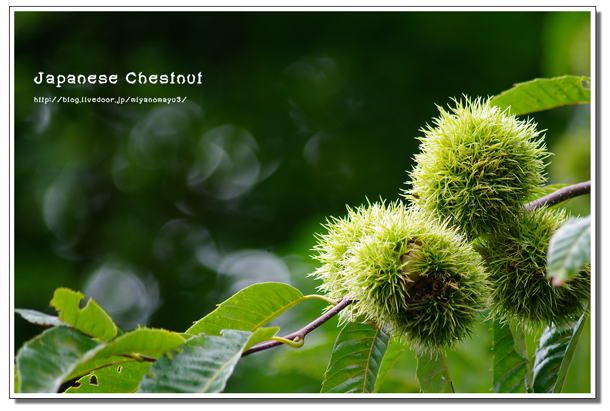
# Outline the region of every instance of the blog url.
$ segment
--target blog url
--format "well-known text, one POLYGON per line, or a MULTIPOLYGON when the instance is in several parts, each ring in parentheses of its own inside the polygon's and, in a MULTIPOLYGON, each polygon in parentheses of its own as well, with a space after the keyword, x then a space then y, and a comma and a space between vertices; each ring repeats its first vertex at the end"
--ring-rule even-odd
POLYGON ((169 104, 182 103, 186 101, 187 97, 166 97, 158 98, 126 97, 114 97, 110 98, 98 97, 70 97, 57 96, 53 97, 34 97, 34 103, 45 104, 88 104, 95 103, 110 104, 108 103, 117 104, 143 104, 158 103, 169 104))

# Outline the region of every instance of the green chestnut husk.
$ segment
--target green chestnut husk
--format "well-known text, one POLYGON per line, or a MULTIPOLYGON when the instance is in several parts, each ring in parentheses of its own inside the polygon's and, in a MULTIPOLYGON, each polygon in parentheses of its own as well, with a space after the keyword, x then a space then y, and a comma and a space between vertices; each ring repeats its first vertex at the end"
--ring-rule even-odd
POLYGON ((348 217, 331 219, 326 226, 328 234, 319 235, 314 258, 323 264, 311 275, 324 281, 318 288, 332 299, 349 298, 356 300, 341 312, 341 321, 352 321, 359 317, 377 324, 411 345, 418 352, 438 353, 442 347, 450 347, 470 334, 487 302, 489 287, 481 258, 463 236, 445 223, 439 223, 430 215, 414 209, 407 209, 401 201, 388 204, 380 203, 354 209, 348 208, 348 217))
POLYGON ((566 210, 541 208, 531 212, 522 211, 506 235, 483 240, 476 246, 483 257, 492 284, 491 301, 493 315, 503 322, 515 321, 526 330, 536 332, 552 324, 560 328, 570 327, 583 313, 590 298, 591 277, 590 272, 590 264, 586 264, 575 279, 559 287, 553 286, 547 276, 547 252, 549 240, 554 232, 569 218, 566 210))
POLYGON ((449 219, 450 224, 458 226, 471 238, 493 235, 504 232, 507 225, 514 220, 524 202, 528 201, 545 180, 544 159, 550 155, 546 150, 543 136, 536 129, 536 124, 530 121, 523 121, 491 104, 489 100, 465 98, 465 103, 454 100, 456 106, 449 112, 438 106, 441 115, 434 120, 434 125, 421 130, 425 134, 420 139, 420 153, 415 156, 416 165, 410 174, 412 189, 404 191, 404 195, 419 207, 432 213, 440 220, 449 219))

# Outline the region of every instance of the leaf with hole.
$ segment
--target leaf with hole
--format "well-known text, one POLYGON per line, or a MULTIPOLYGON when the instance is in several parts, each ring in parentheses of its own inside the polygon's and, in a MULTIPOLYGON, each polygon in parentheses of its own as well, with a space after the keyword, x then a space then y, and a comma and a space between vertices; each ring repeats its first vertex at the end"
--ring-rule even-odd
POLYGON ((57 309, 61 321, 69 324, 84 334, 88 335, 102 341, 108 341, 117 335, 118 330, 112 319, 108 313, 91 298, 82 310, 78 307, 80 302, 85 296, 81 293, 63 287, 56 289, 50 305, 57 309))
POLYGON ((589 77, 567 76, 546 79, 541 78, 526 82, 517 84, 512 88, 497 95, 491 101, 492 104, 506 110, 509 106, 512 114, 517 115, 521 115, 568 105, 590 103, 591 95, 591 81, 589 77))
POLYGON ((581 270, 584 264, 590 261, 591 257, 591 215, 583 218, 573 218, 569 220, 558 229, 552 236, 549 242, 547 254, 547 278, 551 278, 553 285, 560 286, 565 282, 569 281, 575 278, 581 270))
POLYGON ((551 327, 547 327, 540 338, 539 346, 536 351, 533 369, 533 387, 535 392, 540 393, 558 393, 562 392, 568 370, 571 364, 577 346, 589 315, 588 309, 573 326, 572 328, 564 329, 559 329, 553 325, 551 327))
POLYGON ((354 322, 345 325, 338 336, 325 374, 321 392, 326 393, 369 393, 374 392, 376 380, 384 357, 388 348, 390 335, 372 324, 364 322, 354 322))
POLYGON ((90 374, 84 376, 77 380, 78 386, 74 386, 67 389, 66 393, 80 394, 113 393, 135 393, 142 378, 150 368, 151 364, 144 362, 131 361, 125 363, 109 366, 96 370, 90 374))

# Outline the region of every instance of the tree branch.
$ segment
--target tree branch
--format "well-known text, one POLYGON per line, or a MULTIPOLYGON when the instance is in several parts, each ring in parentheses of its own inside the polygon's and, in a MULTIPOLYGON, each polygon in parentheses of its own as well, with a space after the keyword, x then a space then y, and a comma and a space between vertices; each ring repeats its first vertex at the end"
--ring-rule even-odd
POLYGON ((564 187, 546 196, 526 204, 524 207, 526 211, 534 211, 534 210, 544 206, 551 206, 557 204, 574 197, 590 193, 591 187, 591 181, 581 183, 565 187, 564 187))
MULTIPOLYGON (((294 340, 296 338, 303 339, 308 334, 330 319, 354 301, 354 300, 344 298, 339 301, 339 303, 324 314, 306 326, 299 330, 282 338, 290 340, 294 340)), ((246 351, 242 355, 242 357, 283 344, 283 343, 276 341, 268 341, 255 346, 246 351)))

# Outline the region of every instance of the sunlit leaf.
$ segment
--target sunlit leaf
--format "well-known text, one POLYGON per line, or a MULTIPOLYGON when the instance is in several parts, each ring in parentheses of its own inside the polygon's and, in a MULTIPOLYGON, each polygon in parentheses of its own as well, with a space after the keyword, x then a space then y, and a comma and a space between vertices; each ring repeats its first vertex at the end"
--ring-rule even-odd
MULTIPOLYGON (((165 354, 152 365, 149 371, 143 378, 137 392, 146 393, 205 393, 220 392, 225 389, 226 384, 242 354, 247 348, 267 338, 270 333, 269 329, 261 329, 254 333, 237 330, 222 330, 222 336, 215 336, 199 335, 191 338, 180 348, 181 352, 172 352, 172 360, 165 354)), ((277 331, 277 327, 271 330, 277 331)))
POLYGON ((535 392, 544 393, 558 393, 562 392, 564 383, 577 346, 589 315, 588 309, 575 324, 572 328, 563 329, 559 329, 553 325, 551 327, 547 327, 540 338, 540 342, 535 354, 533 373, 533 387, 535 392))
POLYGON ((382 361, 388 348, 390 336, 382 330, 369 323, 354 322, 346 324, 338 336, 325 374, 321 392, 326 393, 369 393, 374 392, 375 385, 382 361))
POLYGON ((63 322, 56 316, 51 316, 51 315, 34 310, 26 309, 15 309, 15 312, 22 316, 26 320, 32 323, 40 325, 53 326, 67 326, 70 325, 63 322))
POLYGON ((527 366, 528 362, 524 334, 520 327, 515 328, 515 336, 507 324, 502 325, 498 320, 494 320, 493 325, 493 351, 494 353, 493 366, 492 388, 495 393, 522 393, 527 391, 527 366))
POLYGON ((553 285, 560 286, 565 282, 574 279, 578 274, 586 262, 590 261, 591 245, 591 216, 582 218, 570 219, 555 232, 550 239, 547 253, 548 267, 547 277, 552 279, 553 285))
POLYGON ((175 349, 185 343, 185 339, 178 334, 167 330, 161 329, 140 328, 126 333, 109 343, 95 355, 96 358, 137 353, 144 354, 164 353, 175 349))
POLYGON ((380 389, 391 368, 395 365, 398 360, 403 353, 408 347, 393 336, 392 335, 388 349, 383 359, 379 373, 376 381, 375 388, 375 392, 379 392, 380 389))
POLYGON ((73 386, 67 389, 66 393, 84 394, 95 393, 132 393, 136 392, 139 384, 143 377, 149 369, 152 364, 144 362, 130 361, 116 365, 108 366, 97 370, 77 380, 78 387, 73 386))
POLYGON ((299 290, 287 284, 269 282, 251 285, 240 291, 225 301, 215 310, 197 322, 185 332, 193 335, 204 333, 208 335, 220 335, 220 330, 229 329, 247 331, 254 331, 263 326, 302 300, 304 296, 299 290))
POLYGON ((80 302, 85 296, 81 293, 65 288, 58 288, 55 292, 51 302, 51 306, 55 307, 59 313, 60 320, 71 325, 78 330, 85 334, 103 341, 108 341, 117 335, 117 328, 109 314, 98 304, 93 299, 89 299, 87 305, 81 310, 79 307, 80 302))
POLYGON ((417 377, 420 386, 420 390, 425 393, 433 393, 454 392, 453 384, 451 381, 445 358, 444 352, 437 355, 428 353, 417 354, 417 377))
POLYGON ((49 329, 26 343, 18 352, 16 358, 17 371, 19 376, 19 391, 23 393, 55 393, 61 385, 78 365, 90 359, 99 349, 101 345, 70 327, 61 326, 49 329))
POLYGON ((532 81, 517 84, 512 88, 494 97, 491 101, 492 104, 504 109, 510 107, 511 113, 515 115, 521 115, 568 105, 577 104, 590 103, 591 95, 590 77, 566 76, 547 79, 536 79, 532 81))

